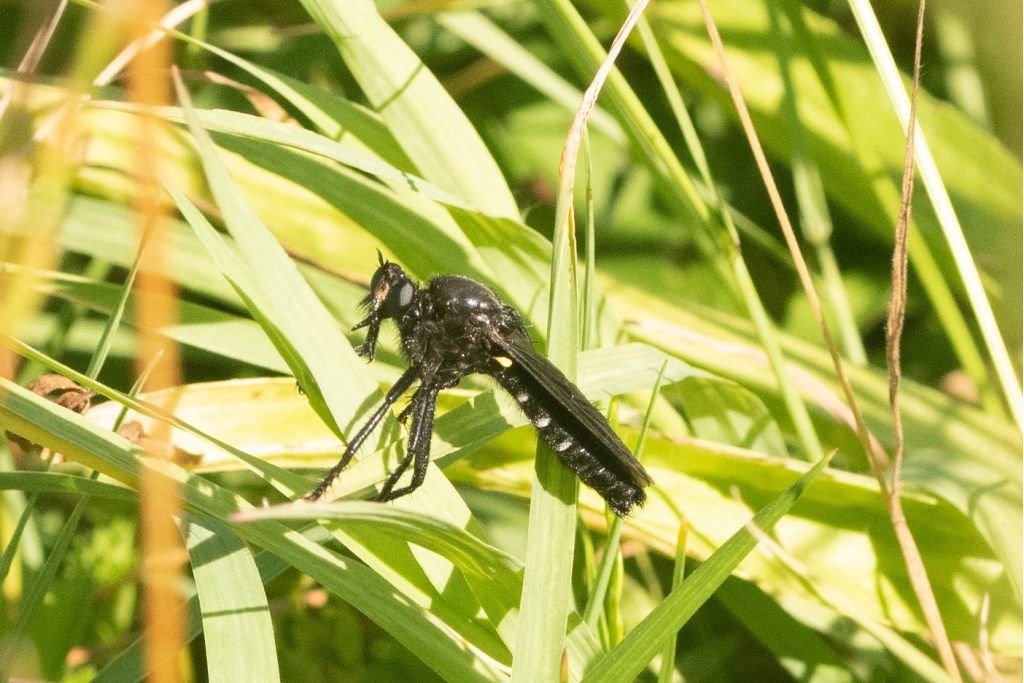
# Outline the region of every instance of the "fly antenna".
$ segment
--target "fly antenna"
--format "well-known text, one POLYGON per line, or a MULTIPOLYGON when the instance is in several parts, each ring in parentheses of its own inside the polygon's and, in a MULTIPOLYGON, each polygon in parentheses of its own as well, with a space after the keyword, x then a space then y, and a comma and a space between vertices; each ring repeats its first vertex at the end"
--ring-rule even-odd
POLYGON ((377 252, 379 264, 380 266, 384 266, 386 262, 379 248, 376 250, 377 252))

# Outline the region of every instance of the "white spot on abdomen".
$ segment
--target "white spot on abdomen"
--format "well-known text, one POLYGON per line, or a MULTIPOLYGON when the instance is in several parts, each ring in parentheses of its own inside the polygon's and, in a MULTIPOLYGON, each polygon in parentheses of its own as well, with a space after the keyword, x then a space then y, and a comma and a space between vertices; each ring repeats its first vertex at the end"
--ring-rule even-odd
POLYGON ((533 423, 537 428, 542 429, 548 426, 551 422, 551 418, 546 414, 542 414, 533 419, 533 423))
POLYGON ((563 452, 572 446, 572 440, 567 439, 554 446, 554 451, 559 453, 563 452))

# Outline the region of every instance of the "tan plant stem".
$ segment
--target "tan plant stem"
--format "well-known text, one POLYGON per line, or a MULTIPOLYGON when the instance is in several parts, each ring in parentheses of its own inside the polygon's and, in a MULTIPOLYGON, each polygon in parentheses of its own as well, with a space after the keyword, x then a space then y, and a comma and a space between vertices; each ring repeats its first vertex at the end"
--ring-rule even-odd
MULTIPOLYGON (((821 304, 792 225, 789 219, 735 76, 728 66, 724 46, 707 4, 707 0, 699 0, 707 31, 720 61, 721 72, 735 106, 790 252, 812 311, 819 325, 844 395, 854 417, 857 434, 866 453, 871 469, 888 501, 888 512, 908 570, 908 576, 947 672, 954 681, 961 680, 959 671, 919 551, 904 517, 898 490, 891 489, 885 473, 889 465, 888 457, 881 445, 868 429, 857 402, 840 354, 823 314, 821 304)), ((923 28, 919 17, 919 42, 923 28)))
MULTIPOLYGON (((183 562, 187 559, 174 519, 180 512, 180 497, 177 485, 157 473, 160 469, 146 467, 139 483, 143 553, 142 568, 146 641, 144 660, 148 679, 160 683, 171 683, 180 680, 178 656, 184 637, 184 605, 180 589, 183 562)), ((154 366, 151 388, 161 389, 177 385, 180 380, 180 358, 175 345, 168 342, 155 332, 174 324, 177 312, 163 302, 173 301, 177 293, 175 286, 167 276, 166 245, 159 173, 161 163, 159 142, 165 133, 161 120, 143 110, 138 117, 136 182, 134 210, 140 234, 148 240, 142 256, 146 265, 140 269, 136 316, 139 322, 139 354, 136 361, 139 374, 162 353, 162 360, 154 366)), ((128 93, 131 101, 144 107, 164 106, 170 103, 170 51, 167 41, 159 41, 141 50, 128 63, 128 93)), ((133 13, 132 36, 137 40, 144 39, 167 12, 166 0, 147 0, 122 8, 133 13)), ((152 437, 158 441, 170 442, 169 425, 156 422, 152 437)), ((147 453, 148 457, 159 458, 167 454, 147 453)))

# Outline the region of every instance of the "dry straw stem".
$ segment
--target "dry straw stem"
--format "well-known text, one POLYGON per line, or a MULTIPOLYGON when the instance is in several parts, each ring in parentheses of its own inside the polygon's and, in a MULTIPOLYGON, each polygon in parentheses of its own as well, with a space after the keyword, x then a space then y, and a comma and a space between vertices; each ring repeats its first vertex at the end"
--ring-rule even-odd
POLYGON ((895 432, 895 443, 888 499, 891 518, 898 531, 898 537, 913 586, 937 646, 944 666, 954 680, 959 680, 959 670, 924 567, 905 522, 900 499, 900 478, 905 446, 901 411, 899 405, 899 391, 901 378, 900 343, 906 312, 908 251, 907 246, 908 230, 914 186, 914 161, 916 110, 920 81, 920 70, 926 0, 920 0, 916 32, 913 82, 902 183, 902 200, 896 228, 892 261, 892 290, 887 322, 886 352, 889 380, 889 397, 895 432), (899 532, 902 527, 906 533, 899 532))
MULTIPOLYGON (((24 150, 12 146, 0 159, 0 256, 4 261, 17 262, 29 267, 44 268, 53 262, 54 252, 49 233, 57 220, 55 214, 49 213, 39 217, 27 210, 32 204, 31 182, 34 174, 37 184, 46 184, 51 181, 58 186, 62 185, 67 172, 67 162, 64 155, 73 134, 71 127, 64 127, 54 138, 54 144, 41 150, 39 167, 33 173, 28 167, 24 150), (32 237, 14 254, 16 243, 8 237, 22 231, 14 229, 22 222, 30 220, 37 223, 32 237)), ((17 76, 0 99, 0 126, 6 125, 5 116, 13 102, 21 106, 27 91, 27 81, 35 71, 64 13, 67 2, 62 0, 56 4, 50 18, 43 22, 32 39, 17 68, 17 76)), ((32 293, 25 279, 15 277, 0 295, 0 325, 4 329, 16 329, 16 324, 27 316, 36 306, 37 296, 32 293)), ((14 378, 15 360, 7 351, 0 351, 0 376, 14 378)))
MULTIPOLYGON (((728 65, 722 41, 707 4, 707 0, 699 0, 706 27, 721 64, 723 77, 735 106, 798 273, 801 283, 820 328, 845 396, 855 420, 857 433, 867 455, 872 471, 888 501, 888 512, 908 570, 908 576, 939 652, 944 668, 954 681, 961 680, 960 675, 919 551, 904 517, 897 487, 890 487, 885 474, 889 464, 888 457, 881 445, 869 431, 864 421, 839 352, 822 312, 821 304, 799 245, 735 77, 728 65)), ((918 70, 922 25, 919 16, 916 74, 918 70)), ((909 201, 904 190, 905 201, 909 201)))
POLYGON ((30 44, 17 68, 16 76, 11 85, 0 98, 0 122, 13 100, 23 98, 26 90, 25 79, 34 73, 63 15, 67 5, 67 0, 59 0, 51 16, 39 29, 30 44))
MULTIPOLYGON (((169 479, 160 477, 153 468, 145 468, 140 483, 140 506, 143 547, 144 618, 147 637, 145 655, 147 678, 160 683, 179 681, 177 657, 184 635, 184 606, 179 588, 183 561, 186 555, 173 520, 180 510, 179 492, 169 479)), ((147 244, 142 257, 146 265, 140 269, 136 317, 139 322, 139 354, 136 360, 139 374, 162 353, 162 358, 153 371, 152 388, 160 389, 177 385, 180 379, 180 358, 176 346, 153 331, 173 325, 177 317, 176 311, 162 302, 174 300, 177 290, 165 273, 167 266, 163 211, 161 206, 160 155, 158 144, 164 132, 162 122, 155 116, 141 112, 138 117, 136 187, 133 207, 141 235, 146 235, 147 244)), ((158 41, 147 48, 140 50, 128 64, 128 94, 131 101, 145 108, 170 104, 170 51, 167 41, 158 41)), ((123 9, 133 11, 132 38, 144 40, 168 10, 164 0, 148 0, 123 9)), ((169 426, 159 422, 152 437, 158 441, 169 441, 169 426)))
POLYGON ((572 200, 577 158, 582 139, 584 126, 593 110, 600 92, 611 71, 614 67, 614 63, 624 44, 626 39, 641 16, 649 0, 639 0, 630 10, 623 24, 608 50, 607 56, 598 69, 590 85, 584 93, 580 104, 575 114, 564 144, 559 166, 560 185, 562 190, 568 192, 567 199, 572 200))
MULTIPOLYGON (((1019 379, 1010 358, 956 213, 924 134, 920 132, 915 137, 915 147, 923 186, 930 200, 978 325, 1003 393, 1019 429, 1024 429, 1024 400, 1019 379)), ((910 105, 899 74, 869 0, 848 0, 851 10, 864 38, 897 116, 905 130, 909 130, 910 105)))
MULTIPOLYGON (((149 30, 135 38, 112 59, 91 82, 94 87, 106 86, 112 82, 140 53, 152 47, 162 38, 168 37, 168 31, 175 28, 199 12, 210 4, 211 0, 189 0, 174 7, 163 16, 157 25, 151 25, 149 30)), ((90 97, 89 93, 84 93, 66 106, 56 111, 38 127, 34 137, 37 141, 45 138, 67 113, 73 107, 79 107, 88 101, 90 97)))

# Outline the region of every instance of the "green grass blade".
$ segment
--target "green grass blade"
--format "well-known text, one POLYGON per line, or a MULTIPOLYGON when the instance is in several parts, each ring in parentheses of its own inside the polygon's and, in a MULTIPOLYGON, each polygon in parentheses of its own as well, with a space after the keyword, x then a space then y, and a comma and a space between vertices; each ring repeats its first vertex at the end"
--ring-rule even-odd
MULTIPOLYGON (((687 525, 684 519, 680 519, 679 532, 676 546, 671 583, 671 590, 676 590, 685 578, 686 552, 687 525)), ((678 633, 674 632, 667 636, 661 655, 661 664, 658 674, 658 683, 672 683, 674 676, 675 668, 678 633)))
POLYGON ((311 485, 310 481, 298 475, 243 452, 178 418, 159 407, 124 394, 89 378, 70 367, 58 362, 33 348, 0 332, 0 345, 12 350, 26 358, 38 362, 52 371, 60 374, 86 388, 143 414, 165 422, 193 434, 203 440, 212 444, 236 457, 255 473, 288 497, 293 497, 303 492, 311 485))
MULTIPOLYGON (((195 110, 198 121, 205 129, 275 144, 318 155, 393 184, 413 191, 429 200, 466 209, 472 208, 462 199, 437 187, 409 172, 399 169, 370 153, 297 126, 243 113, 220 109, 214 110, 195 110)), ((177 107, 160 107, 154 112, 168 121, 188 123, 183 109, 177 107)), ((98 108, 139 113, 139 105, 108 101, 92 104, 98 108)))
MULTIPOLYGON (((237 257, 233 258, 236 273, 249 272, 249 278, 238 285, 240 292, 254 299, 254 314, 261 314, 282 332, 280 336, 274 335, 272 339, 294 372, 298 382, 319 414, 339 433, 352 422, 366 395, 377 390, 362 362, 281 246, 273 237, 234 184, 217 155, 212 141, 195 114, 183 85, 178 80, 178 93, 199 151, 210 187, 245 263, 237 257)), ((205 231, 212 242, 214 237, 205 231)))
MULTIPOLYGON (((435 20, 441 25, 551 99, 571 111, 575 111, 582 93, 479 11, 468 12, 447 12, 436 15, 435 20)), ((606 111, 595 109, 589 122, 616 142, 624 142, 624 135, 617 122, 606 111)))
POLYGON ((0 650, 0 673, 5 676, 9 673, 17 644, 27 630, 36 611, 41 604, 46 593, 52 585, 78 527, 79 522, 89 503, 89 496, 83 496, 78 502, 66 519, 43 565, 31 581, 24 593, 14 622, 4 635, 3 646, 0 650))
MULTIPOLYGON (((478 598, 504 639, 513 640, 519 623, 518 605, 522 584, 523 565, 520 561, 470 534, 460 527, 431 516, 369 503, 344 502, 342 503, 281 506, 254 510, 237 515, 235 521, 245 523, 266 519, 291 520, 322 520, 330 522, 329 526, 369 535, 379 540, 385 537, 401 539, 449 558, 469 582, 478 598)), ((594 655, 595 638, 586 628, 576 627, 567 636, 566 647, 570 670, 581 673, 594 655)), ((578 620, 576 613, 570 616, 578 620)))
POLYGON ((473 126, 429 70, 381 17, 370 0, 349 0, 341 4, 324 0, 303 0, 302 5, 335 42, 346 64, 374 108, 378 110, 394 136, 425 178, 439 186, 462 197, 473 206, 495 216, 518 218, 518 210, 503 176, 473 126))
MULTIPOLYGON (((542 441, 537 447, 528 526, 526 565, 520 608, 522 628, 518 632, 514 652, 512 681, 554 680, 558 677, 570 605, 573 557, 575 548, 577 479, 542 441)), ((575 182, 574 163, 560 169, 560 187, 556 208, 551 267, 547 355, 570 381, 575 381, 578 350, 578 311, 575 224, 572 218, 573 188, 575 182)), ((573 142, 571 136, 564 145, 567 150, 573 142)), ((567 155, 563 150, 563 165, 567 155)))
MULTIPOLYGON (((631 680, 643 670, 662 646, 665 633, 677 632, 734 569, 757 545, 757 539, 745 526, 737 532, 707 560, 675 589, 635 628, 618 645, 596 661, 585 677, 587 682, 631 680)), ((831 454, 816 463, 787 490, 757 513, 750 522, 762 531, 769 531, 780 518, 786 514, 803 492, 822 471, 831 458, 831 454)))
POLYGON ((119 298, 106 322, 95 352, 86 371, 86 375, 94 379, 98 376, 109 354, 114 335, 118 330, 125 313, 129 297, 131 293, 142 262, 142 258, 148 237, 147 233, 143 234, 139 241, 135 258, 123 284, 122 284, 119 298))
POLYGON ((228 525, 206 516, 189 514, 183 526, 201 611, 206 653, 207 670, 210 681, 277 681, 279 677, 274 631, 263 583, 251 552, 228 525))
MULTIPOLYGON (((831 243, 833 227, 818 165, 808 151, 808 135, 797 104, 802 97, 792 73, 792 56, 785 44, 780 43, 777 52, 780 74, 784 85, 783 106, 784 118, 792 140, 792 175, 797 206, 798 222, 804 237, 815 249, 823 281, 824 300, 828 305, 846 355, 853 364, 862 365, 867 364, 867 356, 850 305, 831 243)), ((772 6, 769 10, 773 32, 783 33, 779 8, 772 6)))
POLYGON ((394 138, 380 115, 352 101, 254 63, 217 46, 177 32, 170 32, 177 38, 193 46, 208 51, 241 69, 261 82, 279 97, 302 113, 321 134, 333 140, 344 142, 354 139, 388 163, 404 171, 413 172, 414 166, 394 138))
POLYGON ((135 502, 138 498, 133 490, 122 486, 95 480, 77 475, 53 472, 18 471, 19 472, 0 472, 0 490, 17 490, 36 493, 60 493, 80 495, 112 500, 135 502))
MULTIPOLYGON (((95 683, 117 683, 142 681, 145 676, 143 658, 144 638, 140 637, 123 650, 96 674, 95 683)), ((266 551, 260 551, 256 556, 255 561, 262 583, 266 584, 287 570, 289 566, 286 562, 266 551)), ((187 605, 187 621, 184 642, 190 642, 202 633, 203 625, 198 597, 193 590, 187 605)), ((315 527, 310 530, 320 539, 325 540, 330 537, 322 527, 315 527)))
MULTIPOLYGON (((299 520, 325 520, 332 529, 341 529, 358 538, 372 539, 377 545, 385 538, 394 539, 432 551, 450 560, 466 579, 504 641, 512 643, 518 626, 518 604, 522 586, 522 562, 485 543, 460 527, 432 516, 369 503, 345 502, 344 503, 301 505, 259 509, 236 516, 238 523, 264 519, 299 520)), ((577 638, 568 645, 571 664, 581 671, 587 660, 587 651, 581 649, 583 642, 577 638)))
MULTIPOLYGON (((598 571, 594 589, 589 597, 582 616, 585 622, 593 629, 596 625, 601 612, 613 567, 622 558, 616 559, 620 555, 619 540, 622 528, 623 518, 615 516, 612 521, 601 565, 598 571)), ((642 462, 643 448, 667 367, 667 362, 662 367, 654 384, 634 451, 635 457, 642 462)))

